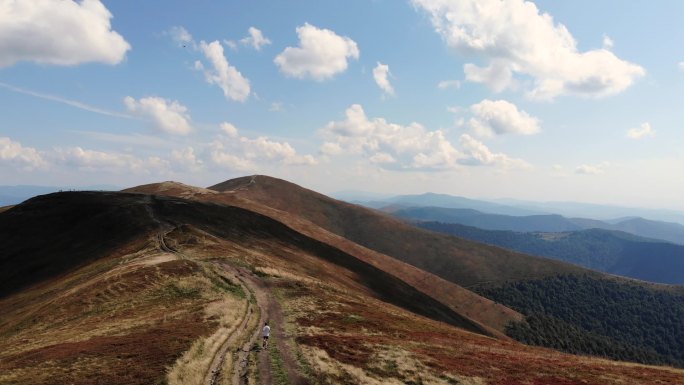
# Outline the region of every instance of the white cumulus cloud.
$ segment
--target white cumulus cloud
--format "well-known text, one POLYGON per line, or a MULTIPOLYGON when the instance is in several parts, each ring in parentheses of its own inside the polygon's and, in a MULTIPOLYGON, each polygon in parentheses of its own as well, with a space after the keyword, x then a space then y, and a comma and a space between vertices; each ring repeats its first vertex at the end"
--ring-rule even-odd
POLYGON ((155 129, 171 134, 178 135, 186 135, 193 131, 191 124, 191 119, 187 107, 177 102, 158 97, 147 97, 136 100, 130 96, 124 97, 124 103, 130 113, 134 114, 150 121, 155 129))
POLYGON ((427 12, 435 29, 450 46, 465 53, 478 55, 490 62, 484 66, 465 64, 464 69, 467 80, 484 83, 497 92, 523 84, 529 89, 529 96, 538 99, 552 99, 560 95, 576 95, 592 97, 600 97, 616 94, 631 86, 637 79, 645 74, 645 70, 640 66, 621 59, 607 49, 598 49, 580 52, 574 38, 565 26, 555 22, 552 16, 539 10, 533 2, 522 0, 412 0, 413 4, 427 12), (533 84, 524 84, 529 78, 533 84))
POLYGON ((258 170, 260 165, 269 164, 278 164, 292 166, 299 166, 314 165, 319 162, 311 155, 300 155, 288 142, 272 140, 265 136, 261 136, 253 139, 245 136, 240 136, 237 128, 229 123, 223 123, 220 128, 228 136, 218 136, 210 145, 210 158, 214 165, 239 171, 253 171, 258 170))
POLYGON ((0 165, 18 166, 26 170, 33 170, 33 169, 45 167, 47 164, 39 151, 31 147, 25 147, 20 143, 12 140, 8 137, 0 137, 0 165))
POLYGON ((221 123, 219 127, 220 127, 221 131, 230 137, 237 137, 238 135, 238 130, 233 124, 226 122, 222 122, 224 123, 221 123))
POLYGON ((390 95, 394 95, 394 89, 389 80, 388 77, 390 73, 388 65, 378 62, 376 66, 373 70, 373 77, 375 81, 378 86, 385 94, 390 95))
POLYGON ((4 0, 0 5, 0 68, 10 66, 21 61, 31 61, 39 63, 57 65, 76 65, 89 62, 99 62, 112 65, 121 62, 131 46, 121 35, 111 29, 112 13, 98 0, 64 1, 45 0, 13 1, 4 0))
POLYGON ((246 100, 251 92, 250 83, 236 68, 230 65, 224 53, 223 47, 218 40, 208 43, 201 41, 199 47, 202 52, 212 65, 213 69, 205 69, 200 63, 200 67, 195 64, 196 68, 204 69, 205 78, 209 84, 216 84, 222 89, 225 96, 229 99, 242 102, 246 100))
POLYGON ((167 33, 179 46, 184 47, 182 46, 189 46, 196 49, 196 44, 192 36, 189 31, 182 26, 173 26, 167 33))
POLYGON ((171 155, 171 163, 177 168, 183 170, 197 170, 202 166, 203 162, 202 160, 198 158, 193 147, 186 147, 188 148, 172 150, 171 155))
POLYGON ((613 48, 614 46, 614 41, 609 36, 604 34, 603 37, 602 43, 604 49, 609 50, 613 48))
POLYGON ((458 80, 443 80, 438 83, 437 86, 440 89, 445 89, 452 88, 456 89, 460 88, 461 84, 462 83, 458 80))
POLYGON ((263 46, 271 44, 271 40, 263 36, 262 31, 254 27, 250 27, 248 30, 249 36, 244 38, 240 40, 240 43, 247 46, 250 46, 256 50, 260 50, 263 46))
POLYGON ((149 174, 162 172, 167 170, 169 165, 168 161, 157 157, 140 158, 133 155, 125 153, 107 152, 85 149, 78 147, 70 148, 58 148, 50 155, 54 163, 69 167, 76 168, 83 171, 103 171, 117 173, 121 173, 132 172, 138 174, 149 174))
POLYGON ((631 139, 636 139, 634 140, 641 139, 647 137, 654 137, 656 133, 648 122, 644 122, 637 128, 632 128, 627 131, 627 137, 631 139))
POLYGON ((512 158, 505 154, 501 153, 493 153, 486 145, 467 134, 463 134, 460 138, 460 143, 466 156, 458 161, 459 163, 467 165, 480 166, 497 166, 504 169, 518 167, 522 168, 528 166, 527 162, 516 158, 512 158))
POLYGON ((347 109, 343 120, 330 122, 319 131, 325 141, 320 150, 322 154, 329 156, 338 156, 354 154, 363 156, 370 162, 387 169, 398 170, 420 170, 431 171, 456 169, 462 166, 491 166, 503 169, 514 167, 525 167, 527 163, 519 159, 512 158, 504 154, 492 152, 482 143, 467 135, 461 135, 458 148, 448 138, 443 130, 430 131, 416 122, 406 126, 388 122, 383 118, 368 119, 362 105, 354 104, 347 109))
POLYGON ((345 120, 329 122, 321 131, 322 135, 328 140, 321 148, 321 152, 328 155, 339 155, 344 153, 361 154, 372 162, 391 166, 401 169, 442 169, 453 168, 457 163, 461 155, 446 138, 442 131, 428 131, 422 126, 416 123, 406 126, 390 123, 382 118, 368 119, 361 105, 355 104, 346 109, 345 120))
POLYGON ((469 122, 472 129, 478 134, 485 137, 494 135, 511 134, 531 135, 540 132, 540 124, 538 119, 531 116, 526 112, 518 109, 516 105, 504 100, 498 100, 494 101, 486 99, 479 103, 472 105, 470 110, 473 115, 469 122))
POLYGON ((609 166, 609 162, 604 162, 595 165, 587 164, 583 164, 575 168, 575 173, 579 174, 588 175, 599 175, 604 173, 606 168, 609 166))
POLYGON ((356 42, 347 37, 343 37, 328 29, 321 29, 306 23, 296 29, 299 39, 299 47, 288 47, 274 59, 275 63, 285 75, 297 78, 309 78, 319 81, 330 79, 335 75, 345 71, 348 66, 348 59, 358 59, 360 54, 356 42))

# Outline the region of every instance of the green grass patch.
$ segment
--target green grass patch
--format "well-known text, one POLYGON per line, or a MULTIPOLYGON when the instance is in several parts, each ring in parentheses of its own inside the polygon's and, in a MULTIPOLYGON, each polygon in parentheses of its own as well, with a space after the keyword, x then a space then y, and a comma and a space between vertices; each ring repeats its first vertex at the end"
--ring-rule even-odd
POLYGON ((200 289, 195 287, 181 287, 173 283, 169 283, 161 289, 161 296, 165 298, 176 299, 195 299, 200 298, 201 294, 200 289))
POLYGON ((343 321, 347 323, 358 323, 363 322, 366 320, 363 316, 355 314, 350 314, 343 318, 343 321))
POLYGON ((216 275, 210 274, 209 277, 214 286, 217 290, 233 294, 235 296, 241 299, 246 299, 246 294, 244 290, 241 285, 233 283, 225 277, 221 275, 216 275))
POLYGON ((276 340, 271 336, 268 347, 268 353, 270 357, 271 363, 271 367, 272 377, 275 384, 282 385, 289 385, 289 382, 286 369, 278 348, 276 340))

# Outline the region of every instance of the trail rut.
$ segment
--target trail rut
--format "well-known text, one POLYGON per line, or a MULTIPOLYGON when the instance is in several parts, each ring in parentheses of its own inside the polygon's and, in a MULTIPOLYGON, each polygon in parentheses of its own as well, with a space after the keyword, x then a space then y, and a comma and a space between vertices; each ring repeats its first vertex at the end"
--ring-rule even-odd
POLYGON ((273 338, 271 343, 275 343, 283 363, 289 384, 294 385, 304 385, 310 383, 298 373, 296 360, 292 347, 293 342, 291 337, 285 333, 283 314, 279 304, 273 297, 269 286, 247 269, 236 267, 224 263, 220 265, 224 271, 238 279, 248 295, 254 298, 256 307, 249 301, 250 305, 240 326, 226 341, 215 357, 209 370, 208 375, 204 383, 208 385, 218 384, 220 379, 228 373, 220 373, 227 355, 227 349, 242 340, 248 335, 250 336, 237 351, 233 358, 231 385, 246 385, 250 376, 250 354, 253 349, 257 351, 258 358, 256 364, 258 372, 259 382, 264 385, 274 384, 269 350, 254 349, 261 346, 261 330, 267 319, 272 328, 272 334, 273 338), (251 317, 255 316, 257 312, 259 319, 253 330, 246 329, 251 317))

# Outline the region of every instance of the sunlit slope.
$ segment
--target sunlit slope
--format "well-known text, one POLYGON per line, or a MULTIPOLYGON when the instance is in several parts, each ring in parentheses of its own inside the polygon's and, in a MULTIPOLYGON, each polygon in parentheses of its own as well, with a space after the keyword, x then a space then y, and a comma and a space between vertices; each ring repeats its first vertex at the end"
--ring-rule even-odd
POLYGON ((261 175, 234 179, 209 187, 212 190, 224 192, 303 217, 326 229, 361 245, 411 264, 453 282, 466 287, 480 284, 549 276, 558 274, 589 271, 566 263, 526 255, 471 241, 439 234, 416 228, 388 215, 370 209, 336 200, 286 181, 261 175))
POLYGON ((512 321, 521 321, 522 315, 508 308, 476 294, 458 285, 392 257, 367 248, 323 228, 302 216, 274 208, 250 199, 241 197, 231 192, 220 193, 210 190, 203 190, 173 182, 164 182, 131 188, 124 191, 176 196, 192 196, 192 199, 237 206, 268 216, 307 236, 334 247, 403 280, 420 291, 442 302, 458 313, 470 318, 486 328, 490 332, 502 338, 507 324, 512 321))

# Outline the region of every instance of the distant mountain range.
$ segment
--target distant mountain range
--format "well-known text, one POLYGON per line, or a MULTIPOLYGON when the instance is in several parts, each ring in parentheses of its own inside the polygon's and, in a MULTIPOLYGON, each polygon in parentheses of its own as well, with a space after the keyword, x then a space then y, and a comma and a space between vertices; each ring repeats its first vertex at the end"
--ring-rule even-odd
POLYGON ((573 202, 534 202, 511 199, 481 200, 443 194, 428 193, 416 195, 403 195, 384 198, 380 195, 355 191, 351 193, 339 193, 336 198, 378 209, 390 206, 392 209, 414 207, 439 207, 477 210, 484 213, 519 216, 554 214, 572 218, 589 218, 606 222, 621 221, 640 217, 655 221, 674 222, 684 225, 684 212, 673 210, 636 208, 573 202))
POLYGON ((411 208, 400 208, 392 210, 393 214, 400 217, 423 221, 432 221, 448 223, 454 223, 489 230, 498 230, 522 232, 560 232, 575 231, 594 228, 607 230, 620 231, 644 237, 657 239, 684 245, 684 225, 672 223, 647 220, 642 218, 629 218, 610 221, 604 221, 582 218, 567 218, 556 214, 545 215, 515 216, 485 213, 471 209, 458 209, 439 207, 413 207, 411 208))
POLYGON ((436 207, 470 209, 496 214, 517 216, 542 214, 547 212, 521 208, 485 201, 443 194, 429 193, 415 195, 403 195, 385 199, 365 202, 359 201, 354 202, 372 208, 380 209, 387 206, 396 207, 417 207, 429 206, 436 207))
POLYGON ((510 231, 486 230, 459 224, 434 222, 416 222, 419 227, 497 246, 529 254, 543 256, 561 260, 608 273, 654 282, 672 284, 684 284, 684 246, 636 236, 624 232, 596 229, 554 233, 526 233, 510 231))

